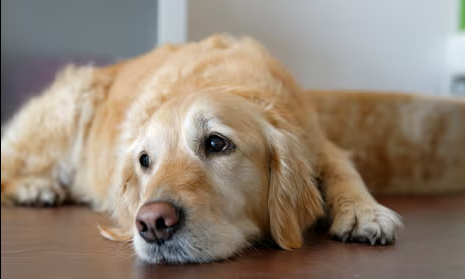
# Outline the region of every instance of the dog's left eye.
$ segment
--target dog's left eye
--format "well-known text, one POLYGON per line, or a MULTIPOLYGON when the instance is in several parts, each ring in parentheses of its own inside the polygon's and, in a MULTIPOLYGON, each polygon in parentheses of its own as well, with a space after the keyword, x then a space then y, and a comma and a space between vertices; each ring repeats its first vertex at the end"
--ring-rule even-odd
POLYGON ((234 147, 232 143, 228 140, 224 138, 217 135, 212 135, 207 138, 205 143, 207 151, 210 152, 221 152, 225 151, 230 150, 234 147))
POLYGON ((150 159, 148 155, 144 153, 139 157, 139 162, 142 167, 146 169, 150 167, 150 159))

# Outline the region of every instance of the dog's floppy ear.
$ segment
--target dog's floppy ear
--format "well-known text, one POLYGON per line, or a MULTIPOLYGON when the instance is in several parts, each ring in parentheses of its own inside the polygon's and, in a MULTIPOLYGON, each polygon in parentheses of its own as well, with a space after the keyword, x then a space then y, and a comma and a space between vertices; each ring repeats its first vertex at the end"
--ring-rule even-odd
POLYGON ((319 192, 315 184, 314 177, 314 171, 312 168, 304 138, 289 122, 279 116, 274 116, 270 130, 268 135, 270 139, 269 148, 269 165, 270 171, 268 199, 268 206, 271 234, 273 238, 280 247, 287 250, 302 247, 302 232, 313 224, 316 219, 323 215, 323 203, 319 192))
POLYGON ((98 225, 98 227, 100 234, 104 237, 109 240, 118 241, 127 241, 131 239, 132 235, 129 231, 121 229, 116 227, 110 226, 98 225))
POLYGON ((121 182, 113 186, 115 187, 113 196, 107 197, 114 200, 114 206, 110 211, 110 215, 103 219, 105 222, 99 222, 98 227, 101 235, 110 240, 119 241, 125 241, 132 238, 133 228, 132 219, 133 221, 132 211, 134 211, 137 206, 136 202, 138 195, 137 191, 133 185, 131 185, 132 175, 128 175, 123 178, 121 182))
POLYGON ((99 224, 100 233, 106 238, 111 240, 122 241, 128 240, 132 238, 134 226, 134 217, 136 214, 139 207, 140 195, 138 188, 138 179, 136 175, 132 159, 129 150, 131 148, 125 145, 120 145, 121 150, 118 154, 118 159, 115 170, 115 175, 113 178, 111 193, 108 197, 112 202, 113 207, 110 208, 107 222, 99 224))

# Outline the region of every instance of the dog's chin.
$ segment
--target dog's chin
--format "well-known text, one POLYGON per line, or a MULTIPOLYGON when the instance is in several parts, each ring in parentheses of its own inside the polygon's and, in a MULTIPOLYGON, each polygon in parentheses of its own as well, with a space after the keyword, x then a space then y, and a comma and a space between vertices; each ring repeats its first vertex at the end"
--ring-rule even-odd
POLYGON ((153 264, 192 264, 209 263, 223 260, 232 256, 235 253, 220 253, 222 254, 215 253, 206 247, 204 247, 197 245, 197 241, 185 236, 177 235, 171 239, 160 244, 145 242, 138 234, 134 234, 133 240, 134 248, 139 258, 148 263, 153 264))
POLYGON ((233 257, 244 251, 248 247, 253 244, 255 239, 259 239, 261 235, 260 231, 257 225, 248 220, 244 220, 238 224, 212 223, 197 225, 198 226, 190 225, 186 222, 185 226, 179 230, 168 240, 158 243, 148 243, 138 234, 136 230, 133 236, 133 245, 136 253, 140 259, 148 263, 158 264, 160 263, 167 264, 210 263, 225 260, 233 257), (201 229, 209 226, 210 229, 201 229))

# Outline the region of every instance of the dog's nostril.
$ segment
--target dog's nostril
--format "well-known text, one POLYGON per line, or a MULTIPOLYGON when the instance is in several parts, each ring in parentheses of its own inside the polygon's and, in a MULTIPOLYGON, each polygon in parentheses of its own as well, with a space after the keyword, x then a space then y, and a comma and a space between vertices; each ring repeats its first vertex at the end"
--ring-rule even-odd
POLYGON ((137 220, 136 222, 136 226, 139 232, 144 233, 142 232, 146 232, 148 231, 148 227, 143 221, 137 220))
POLYGON ((158 230, 162 230, 167 228, 166 224, 165 223, 165 219, 163 218, 158 218, 156 221, 155 228, 158 230))

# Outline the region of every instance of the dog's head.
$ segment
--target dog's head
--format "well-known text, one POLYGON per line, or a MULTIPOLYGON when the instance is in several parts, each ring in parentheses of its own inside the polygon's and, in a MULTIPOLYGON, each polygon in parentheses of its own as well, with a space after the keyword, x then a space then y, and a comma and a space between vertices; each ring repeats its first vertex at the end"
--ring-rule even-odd
POLYGON ((122 127, 114 189, 116 200, 113 212, 120 229, 106 229, 103 234, 112 239, 133 238, 135 250, 140 257, 149 262, 183 263, 188 262, 208 262, 230 257, 264 237, 271 236, 281 248, 288 249, 300 247, 302 243, 302 233, 322 212, 320 196, 314 184, 312 167, 302 126, 290 110, 288 97, 296 87, 282 68, 256 43, 251 40, 236 41, 223 37, 216 37, 210 40, 183 47, 141 87, 143 92, 133 104, 122 127))

